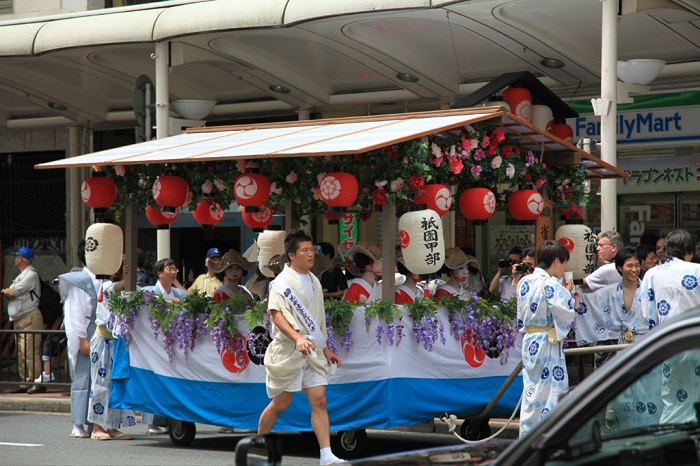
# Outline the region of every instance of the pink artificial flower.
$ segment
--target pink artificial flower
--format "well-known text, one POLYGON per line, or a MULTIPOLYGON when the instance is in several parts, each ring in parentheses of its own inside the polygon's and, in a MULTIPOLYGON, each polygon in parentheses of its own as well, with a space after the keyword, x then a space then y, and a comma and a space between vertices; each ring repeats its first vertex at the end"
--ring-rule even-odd
POLYGON ((217 178, 213 180, 214 184, 219 191, 223 191, 226 190, 226 183, 222 180, 218 178, 217 178))
POLYGON ((244 173, 245 171, 246 165, 246 161, 241 159, 239 159, 236 163, 236 167, 239 172, 244 173))
POLYGON ((481 148, 485 148, 489 146, 490 142, 490 138, 487 136, 483 138, 480 145, 481 148))
POLYGON ((290 184, 294 184, 297 180, 298 179, 298 175, 293 171, 292 171, 286 176, 285 181, 290 184))
POLYGON ((482 167, 479 165, 472 165, 471 169, 470 169, 472 174, 476 177, 478 178, 479 177, 482 170, 482 167))
POLYGON ((398 178, 394 180, 393 180, 390 185, 390 190, 393 192, 395 192, 400 189, 403 184, 403 180, 402 178, 398 178))
POLYGON ((498 128, 493 131, 492 136, 495 140, 496 144, 497 144, 505 140, 505 133, 502 128, 498 128))
POLYGON ((461 145, 463 150, 465 151, 469 151, 471 147, 471 143, 472 141, 470 139, 462 138, 461 145))
POLYGON ((273 182, 270 186, 270 192, 276 194, 276 195, 280 195, 282 192, 282 187, 278 186, 277 182, 273 182))
POLYGON ((326 173, 324 172, 317 174, 317 181, 319 184, 320 185, 322 180, 326 175, 326 173))
POLYGON ((449 171, 454 174, 460 174, 462 171, 464 167, 463 161, 456 157, 449 159, 449 171))
POLYGON ((536 160, 533 152, 532 151, 528 151, 525 158, 527 164, 531 165, 536 163, 536 160))
POLYGON ((473 156, 474 160, 479 161, 483 160, 484 159, 486 154, 485 153, 482 149, 477 149, 479 150, 476 150, 473 156))
POLYGON ((375 182, 375 186, 379 187, 377 188, 382 188, 388 184, 388 181, 386 180, 376 180, 375 182))
POLYGON ((120 165, 116 165, 114 168, 117 176, 124 177, 126 172, 126 170, 124 166, 120 165))
POLYGON ((493 158, 491 162, 491 168, 496 169, 497 169, 501 166, 502 162, 502 158, 501 156, 497 156, 493 158))
POLYGON ((201 186, 201 190, 203 194, 210 194, 213 188, 213 184, 210 180, 206 180, 201 186))
POLYGON ((316 200, 320 200, 321 198, 321 191, 319 187, 312 187, 311 190, 313 194, 313 198, 316 200))
POLYGON ((544 184, 546 180, 545 178, 540 178, 535 184, 536 189, 540 189, 544 184))

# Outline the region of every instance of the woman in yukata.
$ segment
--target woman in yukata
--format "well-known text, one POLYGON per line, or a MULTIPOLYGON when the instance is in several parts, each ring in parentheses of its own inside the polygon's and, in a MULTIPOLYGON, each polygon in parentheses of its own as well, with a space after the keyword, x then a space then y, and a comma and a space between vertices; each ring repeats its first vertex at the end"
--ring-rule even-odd
POLYGON ((407 268, 403 262, 403 257, 399 255, 397 258, 397 267, 398 273, 405 278, 405 282, 395 285, 395 304, 400 305, 414 302, 417 297, 423 296, 423 292, 417 285, 421 280, 420 275, 412 272, 407 268))
POLYGON ((433 297, 438 303, 443 296, 455 296, 466 297, 467 289, 467 281, 469 273, 468 267, 470 265, 478 267, 478 263, 474 257, 466 255, 459 247, 453 247, 445 250, 445 261, 441 272, 448 275, 448 279, 446 283, 437 288, 433 297))
POLYGON ((349 272, 356 277, 348 281, 348 287, 343 296, 343 300, 357 304, 362 304, 375 301, 377 299, 378 287, 377 285, 378 277, 382 275, 382 251, 377 245, 367 241, 361 241, 349 247, 342 245, 339 248, 340 253, 347 257, 350 257, 350 261, 346 261, 344 265, 349 272))
POLYGON ((232 249, 223 255, 221 260, 212 266, 212 271, 218 274, 223 272, 223 277, 222 284, 217 287, 212 297, 213 300, 218 303, 231 298, 236 294, 243 293, 252 298, 252 294, 242 285, 240 284, 243 277, 247 271, 257 266, 257 262, 251 262, 244 258, 238 251, 232 249))

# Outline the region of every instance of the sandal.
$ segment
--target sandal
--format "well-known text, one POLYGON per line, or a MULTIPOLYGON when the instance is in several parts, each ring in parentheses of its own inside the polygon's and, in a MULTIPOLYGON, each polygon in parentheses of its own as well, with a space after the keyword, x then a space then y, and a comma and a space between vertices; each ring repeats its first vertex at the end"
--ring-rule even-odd
POLYGON ((94 440, 101 440, 99 441, 109 440, 113 438, 108 433, 104 432, 98 432, 100 433, 93 432, 90 438, 94 440))
POLYGON ((134 439, 134 436, 121 432, 120 432, 111 436, 112 441, 113 440, 130 440, 134 439))

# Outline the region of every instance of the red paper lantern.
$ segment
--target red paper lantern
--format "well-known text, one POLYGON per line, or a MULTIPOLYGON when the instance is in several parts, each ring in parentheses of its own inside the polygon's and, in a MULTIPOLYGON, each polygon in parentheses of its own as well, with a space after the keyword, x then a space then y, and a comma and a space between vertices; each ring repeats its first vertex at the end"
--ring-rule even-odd
POLYGON ((490 190, 486 188, 471 188, 462 192, 459 201, 460 210, 463 216, 469 220, 483 222, 492 216, 496 210, 496 199, 494 193, 490 190))
POLYGON ((416 204, 425 204, 430 209, 436 212, 441 216, 444 216, 450 209, 453 201, 453 197, 450 190, 446 185, 438 184, 426 184, 421 192, 418 193, 415 197, 416 204))
POLYGON ((239 205, 245 207, 245 211, 250 213, 258 211, 258 208, 263 206, 268 201, 270 194, 270 183, 267 177, 257 172, 257 169, 249 168, 246 172, 238 177, 234 182, 234 195, 239 205))
POLYGON ((224 215, 224 211, 220 207, 218 203, 205 199, 197 204, 196 208, 192 213, 194 219, 197 223, 201 224, 204 229, 210 229, 222 221, 224 215))
POLYGON ((332 172, 325 175, 320 182, 320 192, 322 200, 328 205, 338 210, 349 207, 355 202, 358 192, 358 183, 356 178, 351 174, 343 172, 332 172))
POLYGON ((157 178, 153 185, 152 189, 154 201, 163 208, 163 212, 173 212, 185 203, 189 187, 185 179, 178 176, 170 175, 164 175, 157 178))
POLYGON ((520 87, 511 87, 506 89, 502 93, 502 97, 505 102, 509 104, 511 111, 511 113, 519 117, 528 122, 531 122, 532 114, 532 99, 530 91, 528 89, 520 87))
POLYGON ((572 127, 565 123, 559 122, 555 122, 548 127, 548 131, 559 138, 573 144, 573 131, 572 127))
POLYGON ((161 210, 153 207, 149 205, 145 209, 145 213, 147 218, 150 223, 158 227, 158 229, 168 229, 170 224, 171 224, 176 220, 177 216, 177 212, 164 212, 161 210))
POLYGON ((117 188, 115 183, 112 179, 107 177, 100 173, 96 173, 92 177, 85 180, 82 185, 81 190, 81 195, 84 202, 89 206, 95 209, 105 209, 111 206, 116 199, 117 193, 117 188))
POLYGON ((256 232, 260 232, 269 226, 273 219, 273 209, 265 205, 259 212, 250 213, 246 212, 242 212, 242 218, 245 225, 252 229, 256 232))
POLYGON ((529 189, 530 190, 521 190, 517 191, 510 196, 508 203, 509 212, 516 220, 529 221, 536 220, 542 212, 544 205, 544 200, 542 196, 538 191, 529 189))

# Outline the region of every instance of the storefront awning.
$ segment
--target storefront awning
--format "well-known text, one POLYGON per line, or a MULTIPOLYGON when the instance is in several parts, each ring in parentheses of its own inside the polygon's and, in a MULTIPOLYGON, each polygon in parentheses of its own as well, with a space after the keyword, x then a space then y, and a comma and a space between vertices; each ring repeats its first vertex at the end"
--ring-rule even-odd
POLYGON ((189 129, 184 134, 50 162, 35 166, 40 169, 108 165, 124 165, 197 162, 207 161, 286 157, 332 156, 363 153, 429 135, 457 133, 466 125, 486 120, 496 127, 501 127, 514 138, 527 150, 545 154, 548 164, 569 164, 581 161, 587 173, 587 177, 600 179, 628 177, 625 172, 505 111, 500 107, 479 108, 334 119, 189 129))

